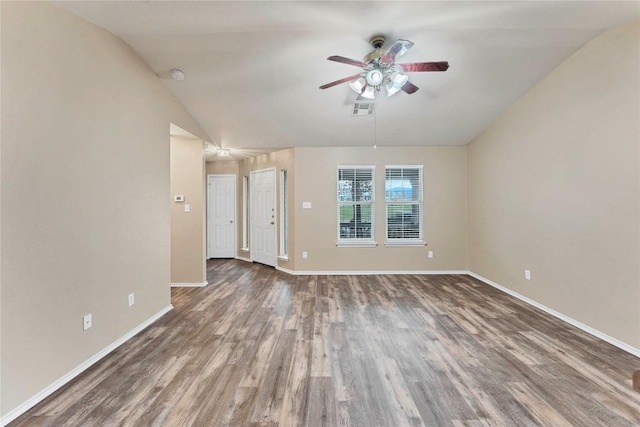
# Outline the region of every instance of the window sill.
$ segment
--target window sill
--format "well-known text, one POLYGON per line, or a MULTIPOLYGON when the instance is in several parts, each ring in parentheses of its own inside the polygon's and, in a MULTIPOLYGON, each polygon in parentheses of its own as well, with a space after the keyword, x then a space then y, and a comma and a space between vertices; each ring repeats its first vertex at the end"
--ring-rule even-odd
POLYGON ((280 256, 277 256, 278 260, 287 261, 289 260, 288 255, 284 255, 280 256))
POLYGON ((374 241, 370 241, 372 242, 337 242, 336 245, 338 247, 376 247, 379 245, 374 241))
POLYGON ((396 246, 400 247, 405 246, 411 247, 411 246, 415 247, 426 246, 426 242, 422 241, 386 241, 384 245, 387 246, 396 246))

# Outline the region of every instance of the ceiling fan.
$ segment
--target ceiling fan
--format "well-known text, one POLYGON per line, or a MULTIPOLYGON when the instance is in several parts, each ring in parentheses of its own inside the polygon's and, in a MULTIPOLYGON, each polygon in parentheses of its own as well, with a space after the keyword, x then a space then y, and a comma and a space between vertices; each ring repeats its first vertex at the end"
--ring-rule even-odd
POLYGON ((356 60, 340 56, 329 56, 328 60, 356 66, 363 69, 360 73, 322 85, 319 89, 325 89, 348 81, 350 87, 364 98, 373 99, 382 87, 386 88, 388 96, 392 96, 401 90, 408 94, 415 93, 419 88, 408 81, 409 77, 404 73, 415 72, 445 71, 450 67, 447 61, 435 62, 426 62, 402 64, 395 64, 396 58, 405 54, 413 45, 411 41, 399 39, 392 44, 385 52, 382 48, 387 40, 384 36, 378 35, 373 37, 370 41, 375 50, 366 55, 363 61, 356 60))

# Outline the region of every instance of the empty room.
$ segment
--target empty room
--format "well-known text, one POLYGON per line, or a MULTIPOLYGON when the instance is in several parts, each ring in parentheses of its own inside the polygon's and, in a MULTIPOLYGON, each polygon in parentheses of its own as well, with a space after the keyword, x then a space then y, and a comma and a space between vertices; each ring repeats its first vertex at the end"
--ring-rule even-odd
POLYGON ((7 1, 0 3, 0 426, 365 426, 640 426, 640 1, 7 1))

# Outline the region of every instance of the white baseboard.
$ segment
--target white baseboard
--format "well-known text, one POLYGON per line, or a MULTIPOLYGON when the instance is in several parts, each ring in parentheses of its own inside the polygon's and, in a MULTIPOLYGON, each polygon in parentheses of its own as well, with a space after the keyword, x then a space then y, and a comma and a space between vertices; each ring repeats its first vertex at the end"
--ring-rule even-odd
POLYGON ((9 412, 0 419, 0 425, 5 426, 63 386, 127 341, 159 319, 165 314, 173 309, 173 305, 169 305, 143 322, 123 336, 94 355, 59 379, 19 406, 9 412))
POLYGON ((282 267, 281 267, 278 265, 276 265, 275 269, 291 275, 296 275, 296 272, 292 270, 282 267))
POLYGON ((384 271, 342 271, 344 270, 336 271, 296 271, 277 266, 276 269, 292 275, 428 275, 451 274, 468 274, 469 272, 465 270, 414 270, 404 271, 400 270, 384 271))
POLYGON ((208 285, 208 281, 203 281, 205 282, 197 283, 171 283, 171 287, 203 287, 208 285))
POLYGON ((237 256, 236 255, 235 259, 247 262, 254 262, 250 259, 245 257, 237 256))
POLYGON ((611 344, 637 357, 640 357, 640 349, 636 348, 608 335, 601 332, 589 326, 533 300, 475 273, 469 271, 468 274, 473 277, 491 286, 516 298, 549 314, 561 320, 578 328, 587 333, 611 344))

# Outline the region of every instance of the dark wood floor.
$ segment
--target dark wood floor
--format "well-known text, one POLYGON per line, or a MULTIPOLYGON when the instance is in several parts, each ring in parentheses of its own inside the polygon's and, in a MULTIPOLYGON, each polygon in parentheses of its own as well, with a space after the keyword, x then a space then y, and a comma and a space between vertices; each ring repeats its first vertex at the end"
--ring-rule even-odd
POLYGON ((14 422, 11 426, 304 426, 477 426, 490 425, 521 426, 640 426, 640 394, 631 389, 631 373, 640 367, 640 360, 610 345, 592 337, 465 275, 419 276, 409 275, 353 276, 291 276, 261 265, 232 260, 209 261, 209 287, 173 289, 174 310, 105 358, 88 371, 14 422))

